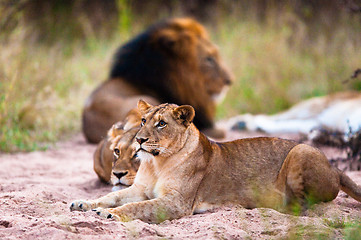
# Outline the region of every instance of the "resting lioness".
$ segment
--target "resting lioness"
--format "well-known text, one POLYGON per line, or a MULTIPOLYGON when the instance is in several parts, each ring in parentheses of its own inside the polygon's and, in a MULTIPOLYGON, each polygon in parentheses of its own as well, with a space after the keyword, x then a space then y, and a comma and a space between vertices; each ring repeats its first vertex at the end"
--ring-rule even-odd
POLYGON ((135 136, 140 127, 141 119, 140 112, 136 109, 132 109, 127 115, 124 121, 115 123, 108 132, 107 137, 99 143, 93 157, 93 167, 100 180, 107 183, 111 183, 114 185, 113 190, 118 190, 132 184, 140 163, 135 157, 135 149, 131 146, 135 141, 135 136), (114 162, 114 154, 117 158, 116 164, 114 162), (117 148, 115 152, 113 148, 117 148))
POLYGON ((339 132, 346 135, 350 132, 356 132, 361 130, 361 92, 347 91, 345 92, 340 92, 320 97, 315 97, 301 102, 295 105, 291 108, 283 112, 273 115, 266 115, 262 114, 256 115, 246 114, 237 116, 229 120, 227 125, 232 126, 233 129, 246 129, 252 131, 258 130, 269 133, 302 133, 309 136, 312 139, 314 135, 318 135, 317 130, 323 129, 332 132, 339 132))
POLYGON ((260 138, 242 139, 230 142, 220 143, 211 141, 196 129, 192 121, 195 115, 193 107, 187 105, 179 106, 172 104, 164 104, 154 107, 145 102, 139 100, 138 107, 142 114, 142 126, 136 136, 137 144, 137 154, 141 161, 140 167, 132 186, 126 189, 111 193, 101 198, 90 201, 75 201, 71 204, 70 209, 87 211, 93 209, 101 216, 121 220, 140 219, 147 222, 160 222, 166 219, 174 219, 225 204, 239 204, 247 208, 262 207, 269 207, 277 209, 282 209, 294 202, 303 202, 307 200, 314 202, 329 201, 335 198, 341 189, 361 202, 361 188, 355 184, 352 180, 339 170, 331 167, 324 154, 317 149, 307 145, 276 138, 260 138))

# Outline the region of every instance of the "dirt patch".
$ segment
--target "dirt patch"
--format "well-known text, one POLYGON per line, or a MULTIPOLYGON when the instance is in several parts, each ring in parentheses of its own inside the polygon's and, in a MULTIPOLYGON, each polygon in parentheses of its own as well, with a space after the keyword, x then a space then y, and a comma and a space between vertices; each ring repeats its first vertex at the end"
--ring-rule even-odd
MULTIPOLYGON (((294 237, 311 238, 325 236, 329 238, 339 238, 343 236, 345 227, 354 221, 361 218, 361 204, 341 192, 335 201, 319 204, 312 209, 308 210, 306 216, 294 216, 280 213, 274 210, 261 208, 251 210, 238 207, 224 207, 211 212, 185 217, 177 220, 167 221, 157 225, 153 224, 148 224, 138 220, 125 223, 102 219, 92 212, 69 212, 69 203, 76 199, 91 199, 99 197, 111 191, 111 186, 99 182, 92 166, 92 156, 96 146, 87 144, 81 135, 77 135, 71 140, 59 144, 54 148, 44 152, 37 152, 13 154, 0 154, 0 239, 95 239, 158 239, 162 238, 177 239, 217 239, 221 238, 232 239, 250 238, 255 239, 273 239, 294 237)), ((261 135, 258 133, 230 132, 227 139, 261 135)), ((361 183, 361 172, 348 172, 349 176, 359 184, 361 183)), ((333 157, 338 154, 344 154, 334 149, 324 149, 328 157, 333 157)), ((280 137, 298 139, 297 135, 284 135, 280 137)))

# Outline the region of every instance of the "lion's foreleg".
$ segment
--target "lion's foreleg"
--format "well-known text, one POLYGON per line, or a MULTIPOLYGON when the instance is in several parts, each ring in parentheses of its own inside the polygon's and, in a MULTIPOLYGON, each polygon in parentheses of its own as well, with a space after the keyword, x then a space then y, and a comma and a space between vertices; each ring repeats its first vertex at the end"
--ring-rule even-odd
POLYGON ((176 219, 191 214, 192 212, 190 204, 186 204, 179 200, 164 197, 145 201, 130 203, 124 205, 120 207, 115 208, 101 209, 96 209, 100 211, 96 213, 106 218, 113 218, 122 221, 128 221, 136 219, 139 219, 146 222, 155 223, 159 223, 166 220, 176 219))
POLYGON ((71 203, 70 208, 71 211, 75 210, 82 211, 88 211, 92 209, 99 208, 108 208, 112 207, 112 208, 124 205, 124 204, 134 202, 146 200, 147 198, 144 193, 143 188, 135 185, 133 185, 127 189, 119 190, 121 191, 112 192, 100 198, 93 200, 77 200, 71 203))

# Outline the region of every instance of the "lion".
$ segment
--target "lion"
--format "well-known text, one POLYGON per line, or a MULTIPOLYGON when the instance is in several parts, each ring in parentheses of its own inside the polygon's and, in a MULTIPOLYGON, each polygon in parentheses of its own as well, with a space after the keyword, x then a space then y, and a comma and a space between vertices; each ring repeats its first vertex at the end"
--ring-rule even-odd
POLYGON ((235 117, 229 120, 227 125, 232 127, 234 129, 246 129, 252 131, 258 130, 268 133, 300 133, 309 136, 310 139, 316 138, 320 132, 320 130, 326 130, 334 133, 338 132, 347 136, 348 133, 356 132, 361 129, 361 93, 354 91, 346 91, 332 94, 321 97, 315 97, 304 101, 297 104, 286 111, 270 116, 261 114, 257 115, 246 114, 235 117))
POLYGON ((140 127, 141 121, 140 112, 136 109, 132 109, 127 115, 124 121, 115 123, 108 132, 107 137, 100 142, 93 156, 94 170, 102 182, 110 183, 114 186, 112 190, 115 191, 132 185, 137 171, 139 167, 139 162, 136 157, 135 148, 132 146, 135 141, 135 136, 140 127))
POLYGON ((326 202, 333 200, 341 189, 357 200, 361 202, 361 187, 357 185, 346 175, 338 169, 331 166, 323 153, 314 147, 289 140, 270 137, 247 138, 224 143, 211 141, 192 124, 195 114, 194 108, 188 105, 162 104, 158 106, 153 106, 141 99, 137 105, 142 115, 142 123, 139 131, 136 135, 136 143, 137 154, 141 163, 132 187, 111 193, 98 199, 88 201, 78 200, 71 203, 70 210, 78 210, 82 211, 93 210, 102 217, 125 221, 136 219, 157 224, 167 219, 175 219, 195 213, 200 213, 218 206, 238 204, 246 208, 267 207, 282 211, 296 203, 306 207, 308 203, 326 202))
POLYGON ((189 104, 195 107, 198 114, 194 121, 198 128, 210 136, 220 138, 224 136, 224 131, 214 128, 214 122, 216 103, 221 100, 232 81, 233 77, 223 64, 216 46, 210 42, 208 35, 204 27, 194 20, 187 18, 175 18, 156 24, 121 47, 116 51, 108 79, 95 89, 88 98, 85 104, 82 115, 82 130, 88 142, 99 143, 106 134, 108 129, 116 122, 123 119, 128 111, 136 107, 138 99, 143 99, 153 104, 157 104, 165 102, 174 102, 178 104, 189 104))

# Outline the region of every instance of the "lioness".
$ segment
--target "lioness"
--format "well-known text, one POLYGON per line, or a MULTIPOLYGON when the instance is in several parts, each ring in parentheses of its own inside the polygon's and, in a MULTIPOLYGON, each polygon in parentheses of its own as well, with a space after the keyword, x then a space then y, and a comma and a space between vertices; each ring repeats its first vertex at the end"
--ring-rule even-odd
MULTIPOLYGON (((235 117, 229 120, 227 125, 231 125, 233 129, 245 129, 253 131, 258 130, 269 133, 302 133, 308 135, 314 130, 324 129, 333 132, 340 132, 346 135, 350 130, 355 132, 361 129, 361 92, 347 91, 345 92, 340 92, 321 97, 316 97, 300 102, 288 110, 274 115, 265 115, 261 114, 257 115, 246 114, 235 117)), ((312 140, 312 138, 317 131, 310 135, 312 140)))
POLYGON ((283 139, 262 137, 258 138, 242 139, 230 142, 222 143, 210 141, 207 137, 198 131, 192 121, 195 115, 194 108, 188 105, 179 106, 172 104, 164 104, 154 107, 140 99, 138 106, 142 115, 142 126, 136 136, 137 146, 137 154, 141 163, 133 185, 126 189, 111 193, 98 199, 90 201, 74 201, 70 206, 70 210, 80 210, 85 211, 94 209, 100 216, 122 220, 140 219, 147 222, 157 223, 167 219, 175 219, 197 212, 201 212, 216 206, 227 204, 239 204, 246 208, 269 207, 282 210, 294 202, 303 204, 306 199, 314 202, 329 201, 335 198, 341 189, 357 200, 361 202, 361 188, 357 185, 347 176, 338 169, 331 167, 324 154, 317 149, 310 146, 283 139))
POLYGON ((132 146, 135 141, 135 136, 139 129, 141 121, 141 117, 139 111, 136 109, 132 109, 127 115, 127 116, 123 122, 118 122, 113 125, 108 132, 107 137, 100 142, 93 156, 93 167, 100 180, 104 182, 113 184, 113 191, 121 189, 132 184, 139 166, 139 162, 135 156, 135 151, 132 146), (118 160, 114 163, 115 158, 118 160), (115 152, 113 148, 117 148, 115 152))
POLYGON ((174 18, 155 24, 119 48, 114 55, 113 63, 108 78, 93 91, 85 103, 82 116, 82 128, 87 141, 94 143, 98 143, 105 137, 109 128, 116 122, 125 118, 126 113, 136 107, 139 99, 145 99, 153 104, 158 104, 162 102, 173 102, 179 104, 190 104, 196 109, 198 114, 194 121, 196 125, 200 130, 213 137, 223 137, 223 131, 214 128, 214 121, 217 103, 224 95, 233 78, 221 60, 218 49, 210 40, 204 27, 195 20, 187 18, 174 18))

